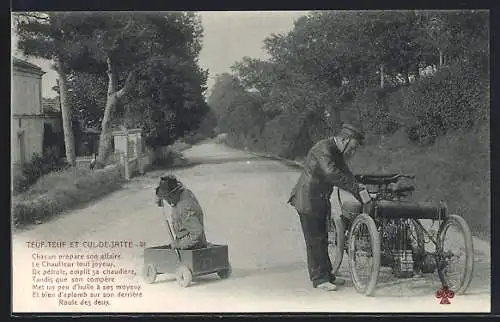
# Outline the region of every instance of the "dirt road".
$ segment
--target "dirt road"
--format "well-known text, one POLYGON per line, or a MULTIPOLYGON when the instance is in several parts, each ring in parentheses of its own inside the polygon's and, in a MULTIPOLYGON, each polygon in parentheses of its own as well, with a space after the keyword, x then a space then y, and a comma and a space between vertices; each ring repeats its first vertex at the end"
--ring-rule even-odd
POLYGON ((234 272, 228 280, 220 280, 216 275, 203 277, 188 288, 181 289, 170 276, 163 276, 154 284, 144 284, 139 274, 143 263, 141 242, 145 242, 148 247, 168 242, 168 234, 160 209, 155 205, 153 189, 163 171, 150 172, 146 176, 134 178, 125 188, 81 209, 75 210, 25 231, 16 233, 13 238, 13 311, 18 312, 34 311, 43 312, 83 312, 91 310, 106 312, 490 312, 490 268, 489 245, 477 240, 474 278, 467 294, 450 299, 452 305, 440 305, 434 294, 439 287, 438 275, 406 280, 385 280, 379 285, 375 296, 370 298, 357 294, 349 280, 346 260, 340 270, 340 275, 349 281, 336 292, 326 293, 311 288, 306 272, 304 244, 297 215, 286 203, 289 193, 299 174, 297 170, 285 166, 279 162, 257 158, 246 153, 207 142, 185 151, 186 157, 199 165, 174 171, 197 196, 205 212, 206 235, 211 242, 229 245, 230 259, 234 272), (83 253, 93 251, 87 248, 42 249, 28 248, 26 241, 65 241, 67 247, 71 241, 114 241, 129 240, 135 243, 136 247, 120 249, 119 266, 137 271, 136 277, 125 277, 126 283, 141 288, 142 298, 113 298, 110 305, 86 305, 61 306, 56 299, 32 298, 32 254, 71 253, 83 253))

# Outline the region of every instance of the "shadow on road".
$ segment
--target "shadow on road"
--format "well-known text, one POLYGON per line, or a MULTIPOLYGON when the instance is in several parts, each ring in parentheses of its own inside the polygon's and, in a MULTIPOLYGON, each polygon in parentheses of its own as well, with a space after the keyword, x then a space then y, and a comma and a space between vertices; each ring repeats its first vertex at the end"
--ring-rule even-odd
POLYGON ((191 157, 188 159, 186 164, 182 165, 175 166, 176 169, 183 168, 187 168, 194 167, 199 165, 208 164, 220 164, 236 162, 253 161, 266 161, 266 160, 256 156, 247 155, 249 156, 233 157, 202 157, 204 158, 198 157, 191 157))
MULTIPOLYGON (((185 164, 173 165, 166 167, 155 167, 152 172, 156 175, 156 171, 164 171, 181 170, 193 168, 203 165, 213 165, 226 164, 240 162, 252 161, 252 163, 259 162, 269 162, 269 160, 261 158, 257 156, 252 156, 248 156, 240 157, 215 157, 193 158, 189 158, 185 164)), ((144 176, 151 176, 151 171, 150 173, 144 176)))
MULTIPOLYGON (((280 265, 275 266, 255 268, 251 269, 239 268, 233 269, 229 280, 242 279, 252 277, 263 276, 277 274, 288 273, 297 271, 301 271, 305 269, 304 263, 300 262, 294 263, 288 263, 280 265)), ((223 281, 217 276, 218 275, 214 273, 209 275, 201 276, 197 277, 193 279, 193 284, 189 287, 194 287, 203 285, 219 281, 223 281)), ((158 280, 153 284, 169 283, 176 282, 175 274, 163 274, 158 276, 158 280)))

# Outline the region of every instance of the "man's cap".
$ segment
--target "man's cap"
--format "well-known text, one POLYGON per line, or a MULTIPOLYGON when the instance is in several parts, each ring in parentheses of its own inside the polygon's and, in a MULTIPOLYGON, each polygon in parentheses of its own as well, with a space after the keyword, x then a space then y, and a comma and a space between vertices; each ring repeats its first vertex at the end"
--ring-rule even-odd
POLYGON ((343 123, 342 126, 341 132, 354 138, 361 144, 365 143, 364 142, 365 137, 363 131, 359 128, 349 123, 343 123))

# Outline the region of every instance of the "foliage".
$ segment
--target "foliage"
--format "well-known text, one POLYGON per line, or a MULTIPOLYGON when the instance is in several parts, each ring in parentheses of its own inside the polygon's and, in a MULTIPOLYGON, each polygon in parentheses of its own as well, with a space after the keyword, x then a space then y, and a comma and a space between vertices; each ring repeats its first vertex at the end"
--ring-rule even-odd
POLYGON ((207 74, 198 65, 198 56, 201 49, 203 31, 199 16, 193 12, 121 12, 117 13, 99 12, 41 13, 36 15, 45 19, 44 23, 31 23, 29 18, 21 19, 20 24, 23 32, 21 48, 28 54, 35 54, 49 59, 54 58, 61 62, 67 75, 71 102, 74 110, 74 118, 86 126, 100 125, 101 133, 98 159, 100 165, 106 157, 110 143, 109 131, 112 126, 129 122, 143 127, 150 142, 157 145, 170 141, 197 127, 208 110, 203 98, 207 74), (157 114, 164 115, 157 123, 154 119, 157 114), (36 42, 30 38, 34 32, 37 36, 36 42), (131 86, 136 80, 137 75, 139 85, 131 86), (44 42, 43 35, 51 36, 44 42))
POLYGON ((220 75, 212 89, 209 104, 217 113, 221 130, 228 133, 228 142, 241 146, 275 150, 278 155, 302 154, 308 143, 294 138, 307 138, 311 127, 324 136, 338 130, 341 122, 360 122, 369 135, 391 135, 403 127, 412 139, 422 143, 431 143, 449 130, 468 127, 487 116, 488 99, 488 31, 488 12, 471 10, 455 11, 415 11, 313 11, 296 20, 292 31, 284 34, 272 34, 263 41, 264 48, 270 57, 267 61, 246 57, 232 65, 232 74, 220 75), (438 75, 423 77, 420 70, 430 66, 439 70, 438 75), (315 115, 316 123, 299 124, 304 115, 315 115))
POLYGON ((136 84, 129 94, 130 98, 121 113, 126 112, 128 122, 140 127, 144 130, 147 144, 154 147, 169 144, 190 131, 197 129, 205 116, 210 111, 203 98, 203 91, 207 76, 206 72, 200 69, 194 61, 188 61, 175 55, 161 58, 152 59, 143 64, 143 69, 137 73, 136 84))
POLYGON ((405 103, 402 107, 407 117, 403 125, 407 128, 410 140, 428 143, 434 142, 436 138, 450 130, 467 129, 488 117, 488 89, 484 84, 489 82, 481 78, 476 69, 466 65, 453 65, 448 68, 440 70, 434 77, 417 82, 411 88, 405 103))
POLYGON ((47 150, 47 152, 42 155, 34 154, 29 162, 24 163, 19 170, 13 177, 13 193, 19 193, 25 191, 41 177, 51 172, 61 170, 67 167, 67 166, 57 155, 52 152, 54 150, 47 150))
POLYGON ((12 219, 14 226, 18 227, 38 222, 49 218, 66 210, 103 196, 112 192, 119 188, 123 182, 123 179, 120 167, 116 167, 107 168, 100 170, 91 170, 79 168, 71 168, 61 171, 50 173, 40 178, 38 182, 27 191, 15 197, 12 203, 12 219))
POLYGON ((85 72, 81 72, 77 73, 73 73, 69 76, 67 85, 69 89, 68 98, 72 107, 72 113, 73 121, 78 121, 82 126, 94 128, 100 128, 106 103, 108 81, 105 75, 94 74, 85 72))
POLYGON ((61 105, 61 109, 66 157, 67 161, 71 164, 75 163, 74 139, 72 126, 71 113, 71 108, 67 101, 66 74, 72 63, 74 57, 78 57, 81 53, 80 49, 73 40, 74 36, 78 29, 77 25, 71 24, 75 17, 74 13, 55 12, 45 13, 28 13, 24 12, 15 14, 14 23, 19 37, 18 48, 27 56, 33 56, 48 59, 54 62, 53 67, 57 73, 58 77, 59 93, 61 105))
POLYGON ((70 24, 78 27, 78 33, 71 39, 79 54, 71 57, 71 67, 68 85, 70 92, 70 99, 74 107, 73 116, 83 125, 101 128, 103 135, 100 142, 109 142, 109 137, 105 137, 110 127, 115 127, 127 123, 129 127, 142 127, 146 135, 146 141, 151 147, 170 143, 187 132, 196 129, 208 110, 203 98, 206 83, 207 73, 198 66, 197 57, 201 48, 203 30, 198 16, 193 12, 141 13, 103 13, 80 13, 72 17, 70 24))
POLYGON ((293 159, 300 157, 305 156, 315 142, 324 137, 328 136, 329 132, 329 128, 320 115, 313 112, 306 111, 299 114, 292 112, 282 113, 271 121, 267 122, 262 132, 260 139, 255 146, 257 149, 286 158, 293 159))

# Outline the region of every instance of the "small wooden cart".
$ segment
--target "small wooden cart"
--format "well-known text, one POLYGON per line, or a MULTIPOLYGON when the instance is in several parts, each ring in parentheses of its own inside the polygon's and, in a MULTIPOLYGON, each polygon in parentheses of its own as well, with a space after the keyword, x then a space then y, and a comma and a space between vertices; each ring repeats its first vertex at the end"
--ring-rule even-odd
POLYGON ((209 244, 207 247, 198 249, 189 250, 171 249, 169 245, 161 245, 144 249, 144 269, 143 274, 144 280, 148 283, 154 283, 158 274, 172 273, 176 273, 176 280, 180 286, 185 287, 190 285, 194 277, 216 273, 221 279, 225 279, 229 277, 231 273, 231 267, 228 258, 228 245, 209 244))

